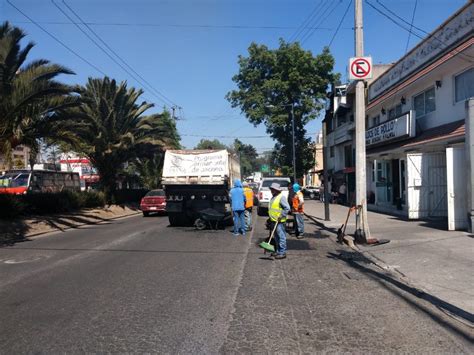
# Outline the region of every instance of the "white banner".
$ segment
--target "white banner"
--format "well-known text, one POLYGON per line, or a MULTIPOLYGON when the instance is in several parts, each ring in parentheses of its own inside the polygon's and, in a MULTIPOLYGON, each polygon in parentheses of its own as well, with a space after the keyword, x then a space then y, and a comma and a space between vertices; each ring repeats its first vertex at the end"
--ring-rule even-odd
POLYGON ((366 131, 366 146, 384 143, 395 140, 398 140, 404 138, 414 137, 416 134, 415 129, 415 125, 412 121, 412 110, 402 116, 396 118, 385 122, 366 131))
POLYGON ((163 176, 169 177, 202 176, 223 176, 229 174, 228 161, 228 154, 227 150, 217 151, 218 152, 195 154, 184 153, 180 154, 167 151, 165 157, 163 172, 163 176))

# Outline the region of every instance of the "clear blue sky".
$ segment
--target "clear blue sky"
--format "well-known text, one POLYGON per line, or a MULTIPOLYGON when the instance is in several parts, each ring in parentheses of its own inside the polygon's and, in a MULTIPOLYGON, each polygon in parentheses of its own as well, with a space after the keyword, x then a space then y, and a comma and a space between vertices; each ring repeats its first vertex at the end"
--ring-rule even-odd
MULTIPOLYGON (((316 54, 330 41, 350 0, 98 0, 66 0, 68 5, 88 23, 94 31, 138 73, 169 99, 183 108, 184 118, 177 122, 183 145, 188 148, 194 147, 202 136, 239 136, 245 143, 253 145, 261 152, 274 146, 270 138, 244 138, 265 135, 264 126, 254 127, 236 110, 232 109, 224 97, 227 92, 235 87, 231 79, 238 69, 236 57, 240 54, 246 55, 248 46, 253 41, 274 48, 281 37, 289 41, 314 9, 325 15, 310 20, 308 27, 323 27, 316 30, 305 29, 296 39, 304 38, 303 47, 316 54)), ((9 0, 16 6, 75 51, 113 78, 124 80, 137 87, 142 86, 103 53, 48 0, 9 0)), ((62 78, 66 82, 83 84, 90 76, 98 77, 103 75, 69 52, 21 14, 4 0, 0 0, 0 17, 24 29, 28 34, 27 39, 37 43, 28 60, 43 58, 68 66, 78 75, 62 78)), ((374 63, 393 63, 405 53, 409 33, 394 24, 364 3, 365 53, 372 56, 374 63)), ((378 0, 409 22, 416 4, 414 25, 430 32, 464 4, 466 0, 378 0)), ((335 70, 345 76, 348 58, 354 55, 353 2, 331 47, 336 63, 335 70)), ((154 102, 158 106, 164 105, 145 87, 145 100, 154 102)), ((306 130, 312 134, 320 129, 320 119, 309 123, 306 130)), ((410 49, 421 40, 412 35, 409 42, 410 49)), ((72 16, 61 0, 54 0, 62 9, 72 16)), ((234 138, 218 138, 225 143, 230 143, 234 138)), ((377 0, 369 0, 376 6, 377 0)))

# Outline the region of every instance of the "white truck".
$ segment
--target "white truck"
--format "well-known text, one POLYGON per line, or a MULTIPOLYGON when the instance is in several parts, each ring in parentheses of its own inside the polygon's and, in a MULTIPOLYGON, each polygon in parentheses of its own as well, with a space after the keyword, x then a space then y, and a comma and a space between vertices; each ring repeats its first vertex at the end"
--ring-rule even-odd
POLYGON ((166 209, 171 226, 189 225, 195 222, 199 217, 199 212, 205 210, 212 209, 222 214, 230 214, 229 192, 235 178, 240 178, 240 165, 236 157, 226 150, 166 150, 163 169, 162 182, 166 195, 166 209))

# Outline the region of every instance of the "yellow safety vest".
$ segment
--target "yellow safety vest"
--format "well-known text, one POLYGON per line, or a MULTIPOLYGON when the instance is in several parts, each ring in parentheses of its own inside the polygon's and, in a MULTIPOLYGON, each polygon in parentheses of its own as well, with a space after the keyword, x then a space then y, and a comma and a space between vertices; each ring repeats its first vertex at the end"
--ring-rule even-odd
MULTIPOLYGON (((282 194, 280 193, 279 195, 272 200, 270 205, 269 206, 269 216, 272 221, 277 222, 280 217, 283 211, 283 210, 280 205, 281 197, 282 199, 282 194)), ((286 217, 285 217, 279 222, 286 222, 286 217)))

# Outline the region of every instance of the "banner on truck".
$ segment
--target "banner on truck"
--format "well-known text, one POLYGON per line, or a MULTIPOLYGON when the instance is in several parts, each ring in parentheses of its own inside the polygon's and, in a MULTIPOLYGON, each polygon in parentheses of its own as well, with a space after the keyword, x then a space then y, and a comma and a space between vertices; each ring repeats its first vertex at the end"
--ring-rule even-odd
POLYGON ((216 152, 199 154, 177 154, 168 151, 165 158, 163 172, 163 176, 199 176, 222 175, 220 176, 228 175, 228 152, 225 150, 216 152))

